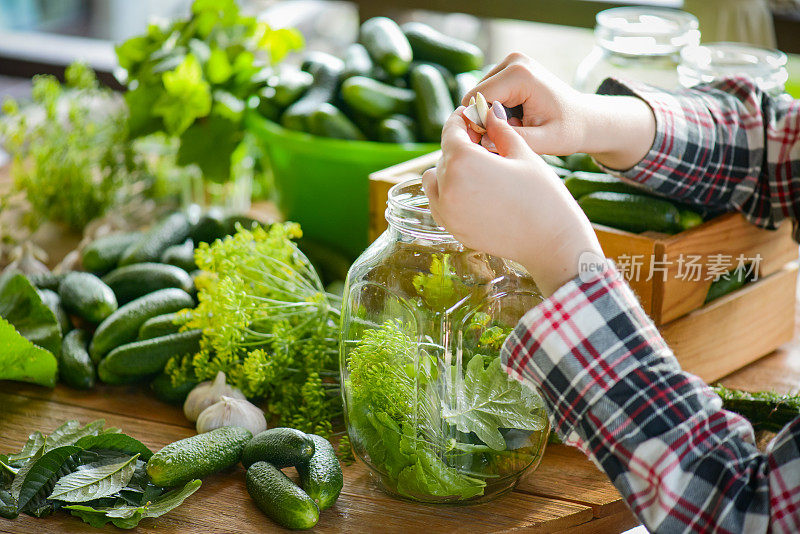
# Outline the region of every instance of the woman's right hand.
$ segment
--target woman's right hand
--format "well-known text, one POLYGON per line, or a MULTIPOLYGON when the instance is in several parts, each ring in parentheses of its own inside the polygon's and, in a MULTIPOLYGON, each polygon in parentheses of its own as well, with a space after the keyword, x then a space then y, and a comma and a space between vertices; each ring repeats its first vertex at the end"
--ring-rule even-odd
POLYGON ((538 154, 567 155, 579 152, 589 153, 606 166, 620 170, 632 167, 644 157, 652 145, 655 134, 655 120, 649 106, 643 101, 635 97, 586 94, 577 91, 535 61, 521 53, 512 53, 490 71, 479 84, 462 99, 462 105, 468 105, 470 98, 480 91, 488 102, 500 101, 506 107, 522 106, 523 116, 521 123, 511 123, 532 150, 538 154))

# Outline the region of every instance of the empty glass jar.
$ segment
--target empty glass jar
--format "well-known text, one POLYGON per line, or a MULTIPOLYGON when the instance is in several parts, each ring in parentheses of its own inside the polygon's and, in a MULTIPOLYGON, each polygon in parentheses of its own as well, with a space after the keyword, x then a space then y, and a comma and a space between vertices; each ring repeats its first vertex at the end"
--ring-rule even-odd
POLYGON ((666 89, 673 89, 679 87, 677 72, 681 51, 684 47, 698 44, 700 39, 697 18, 686 12, 671 9, 640 7, 620 7, 602 11, 596 15, 595 39, 597 44, 577 68, 574 86, 583 92, 594 92, 606 77, 619 77, 643 82, 666 89))
POLYGON ((521 476, 540 462, 549 430, 541 397, 502 370, 499 355, 503 341, 525 312, 543 300, 536 286, 524 269, 512 262, 465 248, 433 221, 418 178, 392 187, 385 216, 390 226, 349 269, 342 314, 341 367, 345 412, 351 444, 382 487, 389 493, 402 498, 427 502, 464 502, 488 499, 513 488, 521 476))
POLYGON ((774 96, 783 94, 788 75, 786 67, 787 57, 783 52, 740 43, 720 42, 684 48, 681 54, 681 63, 678 69, 681 86, 688 87, 701 83, 708 83, 727 76, 750 76, 762 90, 774 96))

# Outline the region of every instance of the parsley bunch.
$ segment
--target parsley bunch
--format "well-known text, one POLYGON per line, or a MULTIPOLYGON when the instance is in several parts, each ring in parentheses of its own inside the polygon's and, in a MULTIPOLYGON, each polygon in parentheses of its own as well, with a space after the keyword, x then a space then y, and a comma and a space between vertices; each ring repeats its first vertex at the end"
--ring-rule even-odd
POLYGON ((207 380, 224 370, 229 380, 251 398, 264 399, 269 412, 279 418, 279 424, 329 436, 333 419, 341 413, 337 362, 338 310, 332 303, 333 296, 326 294, 316 271, 292 240, 301 236, 299 225, 292 223, 272 225, 269 229, 257 226, 249 230, 240 227, 236 234, 210 244, 202 243, 195 253, 196 263, 203 272, 197 279, 199 305, 187 315, 186 329, 203 329, 200 352, 192 357, 191 362, 175 359, 166 369, 176 384, 188 379, 207 380))

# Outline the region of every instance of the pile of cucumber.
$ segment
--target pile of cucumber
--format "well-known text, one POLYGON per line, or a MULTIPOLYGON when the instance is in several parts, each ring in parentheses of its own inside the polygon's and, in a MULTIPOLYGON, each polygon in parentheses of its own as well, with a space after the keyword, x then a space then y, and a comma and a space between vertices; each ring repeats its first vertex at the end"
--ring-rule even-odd
POLYGON ((348 48, 343 59, 321 52, 310 52, 300 69, 284 67, 270 78, 260 97, 259 110, 265 117, 281 124, 286 128, 325 137, 353 140, 369 140, 388 143, 439 142, 444 123, 460 102, 463 95, 481 80, 484 57, 482 50, 473 44, 447 36, 422 23, 408 23, 401 27, 389 18, 377 17, 365 21, 360 28, 359 41, 348 48))
POLYGON ((687 230, 703 223, 704 219, 700 213, 671 201, 651 194, 644 190, 603 172, 587 154, 574 154, 563 158, 544 156, 545 160, 564 180, 566 187, 592 222, 636 233, 649 232, 672 234, 687 230))
POLYGON ((126 384, 154 376, 153 389, 162 400, 177 400, 187 393, 171 391, 171 383, 159 375, 171 356, 199 351, 200 330, 180 332, 181 324, 178 312, 196 306, 194 247, 201 242, 212 242, 235 232, 237 223, 249 226, 255 221, 242 216, 223 217, 220 212, 211 211, 192 221, 183 213, 170 214, 146 231, 114 234, 94 240, 81 252, 83 270, 59 274, 30 275, 31 281, 58 318, 63 336, 59 367, 61 381, 72 387, 86 389, 94 387, 97 376, 104 383, 126 384))

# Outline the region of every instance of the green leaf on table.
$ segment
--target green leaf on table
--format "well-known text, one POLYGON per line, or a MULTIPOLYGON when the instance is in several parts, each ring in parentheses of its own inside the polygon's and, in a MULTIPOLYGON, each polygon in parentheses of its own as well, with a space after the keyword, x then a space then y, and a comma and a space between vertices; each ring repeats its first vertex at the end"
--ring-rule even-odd
POLYGON ((13 519, 17 517, 18 513, 16 505, 16 501, 9 491, 0 489, 0 517, 8 519, 13 519))
MULTIPOLYGON (((476 355, 468 362, 463 379, 463 394, 455 395, 451 402, 443 407, 442 414, 444 420, 462 432, 468 433, 473 432, 488 446, 496 450, 504 450, 507 446, 499 428, 512 428, 521 430, 538 431, 545 427, 545 418, 542 401, 538 396, 518 382, 510 378, 501 367, 500 358, 493 358, 486 368, 484 356, 476 355)), ((459 368, 454 367, 449 375, 449 390, 454 392, 462 388, 457 384, 459 368)))
POLYGON ((20 467, 11 483, 10 491, 15 503, 18 501, 23 484, 28 473, 36 461, 42 457, 44 453, 44 444, 42 444, 33 456, 25 464, 20 467))
POLYGON ((55 387, 57 372, 57 361, 53 353, 35 345, 30 341, 18 333, 12 325, 0 316, 0 380, 13 380, 33 383, 49 387, 55 387))
POLYGON ((87 523, 94 527, 101 527, 110 522, 120 528, 135 528, 141 519, 151 517, 158 517, 167 513, 181 504, 201 486, 201 480, 194 480, 187 483, 183 488, 170 491, 141 506, 134 506, 123 504, 119 504, 112 507, 95 507, 84 505, 68 505, 64 507, 74 515, 79 517, 87 523))
POLYGON ((8 462, 10 466, 18 468, 22 467, 30 461, 39 451, 45 443, 45 437, 41 432, 36 431, 29 435, 28 440, 21 451, 14 454, 8 455, 8 462))
POLYGON ((35 508, 39 506, 39 502, 48 494, 58 478, 67 474, 76 466, 70 465, 69 458, 82 450, 78 447, 69 445, 56 448, 44 453, 40 458, 31 463, 20 488, 17 504, 18 511, 24 511, 30 503, 35 508))
POLYGON ((126 487, 134 473, 138 454, 112 463, 104 461, 86 465, 58 480, 48 498, 68 502, 84 502, 113 495, 126 487))
POLYGON ((105 420, 99 419, 82 426, 77 420, 71 420, 67 421, 53 431, 47 438, 45 446, 45 452, 60 447, 68 445, 75 445, 81 439, 88 436, 97 436, 101 431, 105 424, 105 420))
POLYGON ((153 455, 153 452, 138 440, 125 434, 119 433, 104 433, 94 436, 87 436, 78 440, 75 445, 88 450, 104 450, 115 451, 132 455, 139 455, 142 459, 147 460, 153 455))
MULTIPOLYGON (((42 300, 37 290, 22 273, 11 271, 0 275, 0 316, 10 323, 17 332, 32 343, 50 352, 56 356, 60 354, 61 346, 61 332, 58 321, 54 313, 42 300)), ((4 359, 4 355, 15 355, 15 350, 5 347, 8 343, 4 343, 0 336, 0 363, 4 359)), ((18 347, 16 351, 22 350, 18 347)))

